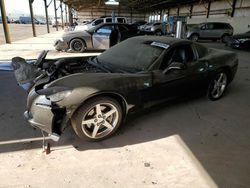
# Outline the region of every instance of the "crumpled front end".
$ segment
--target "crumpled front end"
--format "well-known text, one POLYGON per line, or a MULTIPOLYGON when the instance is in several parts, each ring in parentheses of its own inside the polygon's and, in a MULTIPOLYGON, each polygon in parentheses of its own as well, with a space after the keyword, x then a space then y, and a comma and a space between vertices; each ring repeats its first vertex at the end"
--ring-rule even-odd
POLYGON ((66 51, 70 48, 69 47, 68 43, 60 39, 59 39, 54 42, 54 46, 57 51, 66 51))
POLYGON ((25 111, 24 115, 26 119, 32 126, 40 129, 50 134, 56 133, 56 134, 60 135, 62 130, 60 129, 65 126, 61 126, 63 125, 67 126, 66 125, 68 119, 66 115, 66 108, 64 107, 60 107, 55 103, 53 102, 44 95, 40 95, 35 92, 35 89, 34 89, 30 91, 27 101, 27 111, 25 111))

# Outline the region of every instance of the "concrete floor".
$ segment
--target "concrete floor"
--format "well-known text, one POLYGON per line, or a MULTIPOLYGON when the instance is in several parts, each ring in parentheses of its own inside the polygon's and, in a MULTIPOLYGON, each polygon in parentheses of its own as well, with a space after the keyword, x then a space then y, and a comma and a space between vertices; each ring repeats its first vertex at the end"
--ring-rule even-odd
MULTIPOLYGON (((190 187, 194 188, 213 187, 250 187, 250 74, 250 52, 236 51, 239 56, 239 68, 235 79, 228 89, 226 94, 220 101, 212 102, 203 97, 191 100, 180 101, 156 107, 139 114, 130 117, 128 121, 115 136, 107 140, 96 143, 83 142, 76 137, 72 129, 68 127, 58 143, 52 143, 52 152, 48 155, 43 154, 40 130, 33 130, 24 120, 22 115, 25 108, 26 93, 17 86, 12 72, 0 71, 0 107, 0 187, 136 187, 190 187)), ((223 44, 208 43, 204 45, 220 48, 224 48, 223 44)))
MULTIPOLYGON (((34 59, 38 57, 42 50, 49 50, 47 57, 52 59, 54 58, 76 56, 82 55, 83 56, 96 55, 100 54, 100 51, 90 51, 83 53, 68 53, 60 52, 56 51, 53 45, 55 40, 60 39, 64 31, 63 30, 55 31, 55 28, 51 29, 51 33, 49 34, 41 34, 47 32, 46 31, 46 26, 44 25, 40 26, 39 24, 37 27, 38 33, 41 33, 36 37, 31 37, 33 36, 29 33, 29 29, 32 29, 30 25, 15 24, 11 24, 12 28, 15 32, 20 31, 17 36, 13 35, 10 36, 15 40, 11 44, 7 44, 0 45, 0 61, 3 60, 10 60, 14 57, 16 56, 20 56, 26 59, 34 59), (18 39, 23 39, 21 40, 16 40, 18 39)), ((0 39, 5 39, 3 38, 3 33, 1 30, 1 26, 0 29, 0 39)), ((1 44, 1 40, 0 43, 1 44)))

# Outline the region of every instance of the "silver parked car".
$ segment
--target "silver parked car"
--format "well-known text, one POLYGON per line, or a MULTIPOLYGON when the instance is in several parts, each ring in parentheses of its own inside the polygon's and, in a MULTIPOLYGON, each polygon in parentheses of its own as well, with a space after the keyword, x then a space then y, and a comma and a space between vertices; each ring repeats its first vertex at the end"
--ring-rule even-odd
POLYGON ((164 33, 163 30, 163 26, 161 22, 158 22, 154 23, 148 23, 139 27, 140 30, 145 33, 152 34, 159 36, 160 36, 164 33))
POLYGON ((200 39, 210 39, 215 41, 216 40, 221 39, 222 42, 226 42, 226 41, 228 37, 233 35, 233 28, 229 23, 215 22, 207 22, 209 23, 204 23, 198 24, 192 27, 189 27, 187 33, 187 38, 193 41, 196 41, 200 39))
POLYGON ((126 39, 132 37, 136 36, 140 34, 139 30, 131 25, 127 24, 115 23, 104 23, 86 31, 84 30, 77 31, 77 30, 66 32, 63 34, 62 39, 58 39, 54 44, 56 50, 61 51, 66 51, 69 49, 74 52, 82 52, 88 49, 94 49, 105 50, 126 39))

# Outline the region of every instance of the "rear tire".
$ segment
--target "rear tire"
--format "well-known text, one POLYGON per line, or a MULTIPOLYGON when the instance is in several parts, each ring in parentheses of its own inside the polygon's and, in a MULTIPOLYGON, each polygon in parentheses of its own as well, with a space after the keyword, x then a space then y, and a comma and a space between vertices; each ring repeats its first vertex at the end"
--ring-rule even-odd
POLYGON ((154 34, 157 36, 162 36, 162 34, 163 34, 161 30, 157 29, 159 30, 156 30, 154 34))
POLYGON ((123 116, 121 105, 115 100, 111 98, 107 97, 98 97, 91 99, 83 104, 75 113, 71 120, 72 126, 74 130, 78 137, 85 140, 92 141, 99 141, 107 138, 114 134, 120 126, 122 122, 123 116))
POLYGON ((222 70, 217 73, 211 81, 209 85, 207 95, 210 100, 214 101, 220 99, 223 95, 224 94, 229 82, 229 78, 226 72, 222 70))
POLYGON ((69 45, 71 50, 77 52, 84 52, 86 49, 86 45, 84 41, 80 39, 74 39, 70 41, 70 45, 69 45))
POLYGON ((221 41, 222 43, 226 43, 229 39, 229 35, 226 34, 221 37, 221 41))
POLYGON ((199 35, 197 34, 193 34, 190 36, 190 40, 196 42, 198 41, 199 37, 199 35))

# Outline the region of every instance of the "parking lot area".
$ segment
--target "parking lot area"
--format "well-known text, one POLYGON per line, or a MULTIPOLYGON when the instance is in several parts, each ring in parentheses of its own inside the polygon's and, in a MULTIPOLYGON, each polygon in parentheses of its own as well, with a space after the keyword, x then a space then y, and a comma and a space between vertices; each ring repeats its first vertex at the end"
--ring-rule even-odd
MULTIPOLYGON (((42 152, 42 137, 41 132, 30 127, 23 117, 23 113, 25 109, 27 93, 17 85, 12 71, 0 71, 0 86, 1 90, 0 101, 0 187, 200 187, 249 187, 250 183, 250 117, 250 67, 249 52, 235 50, 239 58, 239 64, 238 71, 234 80, 221 100, 212 102, 204 96, 193 99, 180 100, 154 107, 130 116, 117 134, 106 140, 99 142, 85 142, 76 137, 71 127, 67 127, 59 142, 51 142, 51 152, 48 156, 42 152)), ((225 47, 223 43, 205 43, 204 45, 221 49, 225 47)))
MULTIPOLYGON (((13 42, 24 39, 29 38, 33 36, 31 24, 9 24, 10 35, 11 37, 12 42, 13 42)), ((36 32, 37 36, 48 33, 47 32, 47 26, 45 25, 35 25, 36 29, 36 32)), ((5 40, 3 26, 4 25, 0 24, 0 45, 5 44, 5 40)), ((51 26, 50 27, 50 32, 53 32, 57 30, 51 26)), ((60 31, 60 28, 59 29, 60 31)))

